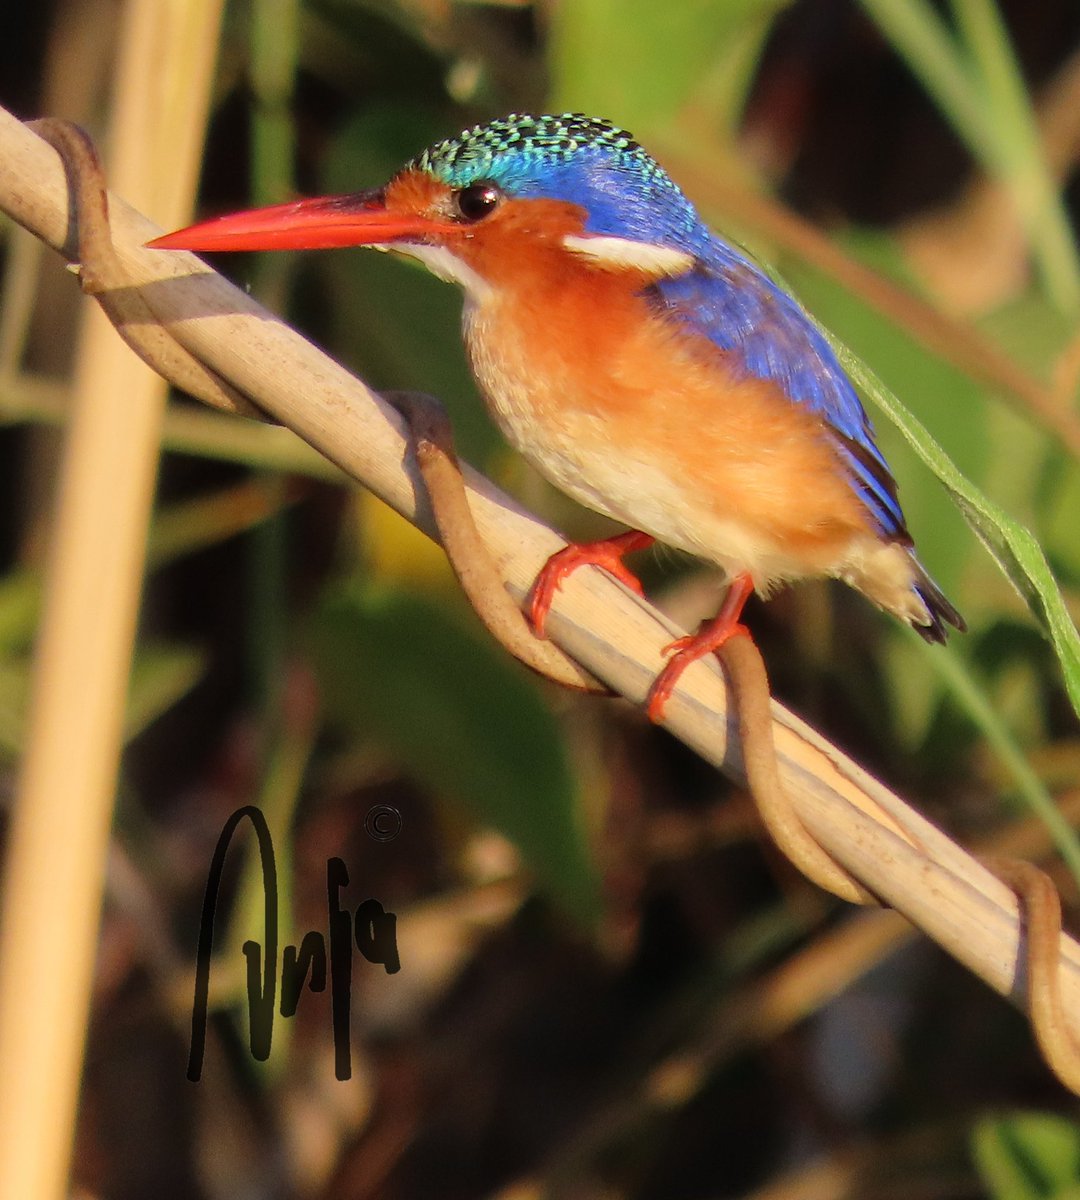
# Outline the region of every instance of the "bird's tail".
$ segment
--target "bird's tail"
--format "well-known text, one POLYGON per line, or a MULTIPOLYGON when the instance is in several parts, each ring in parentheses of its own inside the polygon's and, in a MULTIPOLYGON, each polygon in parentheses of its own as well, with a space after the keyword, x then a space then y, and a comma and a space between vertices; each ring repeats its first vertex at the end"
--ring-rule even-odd
POLYGON ((927 642, 945 644, 948 635, 946 625, 950 625, 960 632, 966 632, 966 623, 960 614, 947 598, 919 561, 912 555, 914 571, 913 589, 923 602, 929 620, 925 623, 912 620, 912 626, 927 642))

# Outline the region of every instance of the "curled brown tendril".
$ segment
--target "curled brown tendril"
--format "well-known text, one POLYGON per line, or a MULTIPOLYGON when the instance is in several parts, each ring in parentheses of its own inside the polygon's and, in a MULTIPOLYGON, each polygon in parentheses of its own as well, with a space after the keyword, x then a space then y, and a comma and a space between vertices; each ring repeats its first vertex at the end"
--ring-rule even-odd
POLYGON ((495 562, 486 547, 473 520, 453 445, 452 429, 444 408, 430 396, 409 392, 381 393, 403 415, 410 429, 412 448, 424 483, 440 539, 451 566, 473 608, 492 635, 512 655, 547 678, 566 687, 597 693, 609 691, 551 642, 534 637, 523 614, 507 592, 495 562))
POLYGON ((849 902, 862 905, 875 905, 881 902, 832 857, 807 831, 782 785, 774 747, 768 678, 761 655, 750 637, 736 636, 721 646, 720 657, 731 683, 739 725, 744 766, 751 794, 760 817, 779 848, 800 871, 820 887, 849 902))
POLYGON ((33 130, 57 150, 64 164, 71 196, 73 257, 78 263, 77 273, 84 292, 96 299, 122 338, 144 362, 178 388, 219 410, 264 421, 271 419, 175 340, 143 299, 138 288, 131 285, 114 250, 109 224, 106 180, 92 140, 78 125, 58 119, 47 118, 30 123, 33 130))
POLYGON ((1027 1009, 1036 1039, 1045 1060, 1062 1083, 1080 1096, 1080 1046, 1067 1021, 1061 996, 1060 977, 1060 942, 1062 930, 1061 902, 1056 886, 1047 874, 1032 863, 1020 859, 982 858, 981 862, 1017 895, 1025 928, 1027 952, 1018 956, 1018 973, 1026 987, 1027 1009))

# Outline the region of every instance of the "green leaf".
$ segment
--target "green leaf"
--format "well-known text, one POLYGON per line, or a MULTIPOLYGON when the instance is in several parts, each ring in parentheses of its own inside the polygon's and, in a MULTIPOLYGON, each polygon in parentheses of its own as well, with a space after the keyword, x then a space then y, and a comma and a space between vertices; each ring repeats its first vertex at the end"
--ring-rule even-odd
POLYGON ((964 476, 923 425, 908 411, 865 363, 827 332, 843 366, 858 387, 885 413, 932 472, 941 481, 968 522, 1003 571, 1022 596, 1053 645, 1059 660, 1066 687, 1075 710, 1080 714, 1080 639, 1042 550, 1028 529, 1014 520, 964 476))
POLYGON ((953 0, 952 8, 957 25, 955 34, 927 0, 861 0, 865 7, 988 173, 1001 179, 1012 193, 1052 299, 1063 312, 1074 314, 1080 302, 1080 261, 1063 200, 1049 168, 1032 107, 1012 45, 994 0, 953 0))
POLYGON ((1046 786, 1028 761, 1009 727, 982 686, 958 653, 938 653, 911 632, 911 640, 918 643, 922 652, 1011 775, 1023 800, 1045 825, 1059 851, 1076 879, 1080 884, 1080 837, 1058 807, 1046 786))
POLYGON ((1039 1114, 1017 1114, 1009 1117, 984 1119, 975 1126, 972 1135, 972 1152, 978 1172, 995 1200, 1062 1200, 1075 1196, 1080 1180, 1080 1131, 1074 1123, 1056 1116, 1039 1114))
POLYGON ((143 643, 137 650, 130 681, 124 729, 125 742, 131 740, 172 707, 198 683, 206 668, 206 655, 202 650, 189 646, 162 643, 150 644, 143 643))
POLYGON ((0 753, 13 760, 18 758, 23 748, 27 699, 29 691, 29 663, 24 659, 0 660, 0 753))
POLYGON ((448 796, 511 839, 544 887, 577 917, 588 923, 599 911, 599 885, 582 825, 580 795, 568 760, 561 731, 531 679, 486 636, 465 627, 427 597, 384 586, 351 585, 330 594, 321 606, 314 627, 315 655, 327 705, 339 722, 375 737, 396 754, 402 766, 434 792, 448 796))
POLYGON ((41 593, 41 580, 38 573, 25 569, 16 569, 0 580, 0 655, 27 648, 31 643, 39 612, 41 593))
POLYGON ((1044 530, 1048 550, 1057 567, 1066 573, 1066 579, 1074 585, 1080 582, 1080 538, 1078 538, 1077 517, 1080 512, 1080 465, 1073 459, 1058 464, 1051 486, 1051 493, 1044 506, 1044 530))
MULTIPOLYGON (((124 743, 134 738, 171 707, 199 681, 205 668, 205 655, 199 650, 189 647, 161 643, 141 646, 138 650, 131 674, 124 725, 124 743)), ((31 693, 32 662, 29 657, 20 656, 0 661, 0 752, 17 757, 24 745, 31 693)))

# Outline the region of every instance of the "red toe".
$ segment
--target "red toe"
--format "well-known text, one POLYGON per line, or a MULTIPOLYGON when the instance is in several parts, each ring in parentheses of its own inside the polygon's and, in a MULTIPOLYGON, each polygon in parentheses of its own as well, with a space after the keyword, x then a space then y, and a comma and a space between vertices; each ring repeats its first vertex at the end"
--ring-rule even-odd
POLYGON ((637 531, 629 531, 618 536, 589 543, 571 544, 552 556, 539 573, 531 591, 528 603, 529 619, 537 636, 543 636, 547 616, 559 587, 567 577, 582 566, 591 565, 600 566, 640 595, 645 595, 640 582, 624 564, 622 558, 627 553, 650 546, 654 540, 650 535, 637 531))
POLYGON ((744 573, 733 580, 718 615, 695 635, 684 635, 666 647, 664 653, 672 656, 651 686, 647 699, 646 714, 652 722, 659 723, 663 720, 664 710, 683 672, 694 662, 720 649, 731 637, 739 635, 751 636, 748 629, 740 621, 742 610, 753 589, 753 584, 749 575, 744 573))

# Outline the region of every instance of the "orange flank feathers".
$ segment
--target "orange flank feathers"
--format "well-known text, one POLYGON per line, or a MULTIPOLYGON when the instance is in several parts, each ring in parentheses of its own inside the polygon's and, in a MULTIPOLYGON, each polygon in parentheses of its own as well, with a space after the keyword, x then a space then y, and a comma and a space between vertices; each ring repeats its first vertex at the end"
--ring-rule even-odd
POLYGON ((650 310, 646 290, 650 280, 646 270, 606 271, 566 253, 559 242, 581 219, 565 211, 545 213, 553 236, 529 239, 528 250, 508 229, 505 243, 495 234, 495 218, 485 224, 483 245, 462 245, 456 250, 484 283, 466 313, 466 336, 474 371, 507 438, 552 481, 587 505, 677 547, 719 563, 733 575, 746 569, 761 592, 783 579, 832 571, 854 540, 877 540, 818 417, 791 403, 775 385, 736 372, 723 353, 706 340, 687 334, 650 310))

